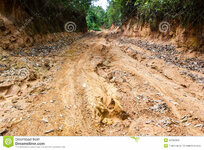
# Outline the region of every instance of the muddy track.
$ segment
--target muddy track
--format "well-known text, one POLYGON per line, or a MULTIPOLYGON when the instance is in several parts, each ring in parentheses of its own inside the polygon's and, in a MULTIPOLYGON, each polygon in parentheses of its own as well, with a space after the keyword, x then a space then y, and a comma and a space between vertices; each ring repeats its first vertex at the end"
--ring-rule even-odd
POLYGON ((182 72, 187 72, 203 78, 203 74, 187 67, 180 67, 153 56, 153 52, 129 42, 122 42, 117 38, 110 37, 107 32, 101 32, 97 33, 91 33, 79 40, 75 42, 68 48, 65 55, 66 59, 61 68, 54 76, 54 81, 49 85, 53 88, 46 94, 37 96, 32 102, 31 106, 26 108, 22 121, 16 124, 11 126, 9 131, 4 135, 123 135, 134 136, 151 135, 204 135, 204 96, 203 83, 197 82, 182 72))

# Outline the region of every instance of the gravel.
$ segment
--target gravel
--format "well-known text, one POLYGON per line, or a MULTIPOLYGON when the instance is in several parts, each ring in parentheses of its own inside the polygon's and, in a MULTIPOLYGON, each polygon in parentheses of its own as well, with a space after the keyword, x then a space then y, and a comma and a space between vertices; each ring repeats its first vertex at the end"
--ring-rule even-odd
POLYGON ((185 68, 193 71, 197 71, 203 73, 204 75, 204 61, 196 58, 192 58, 180 59, 181 54, 185 52, 179 52, 177 51, 175 46, 173 46, 170 44, 166 44, 166 45, 150 43, 151 42, 134 39, 132 39, 122 38, 124 39, 120 39, 120 43, 123 44, 130 43, 135 45, 141 48, 147 49, 149 51, 154 52, 154 56, 161 59, 165 60, 165 61, 173 64, 179 67, 185 68))

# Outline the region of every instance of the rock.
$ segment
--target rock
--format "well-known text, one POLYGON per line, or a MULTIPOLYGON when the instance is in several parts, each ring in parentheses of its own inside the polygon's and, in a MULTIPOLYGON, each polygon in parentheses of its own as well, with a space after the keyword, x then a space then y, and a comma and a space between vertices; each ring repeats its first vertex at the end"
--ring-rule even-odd
POLYGON ((186 127, 191 125, 191 123, 186 123, 185 127, 186 125, 186 127))
POLYGON ((40 94, 47 94, 47 92, 40 92, 40 94))
POLYGON ((165 103, 157 103, 152 107, 151 108, 152 110, 156 112, 159 112, 163 114, 166 110, 168 110, 167 104, 165 103))
POLYGON ((44 67, 48 69, 49 71, 51 67, 50 65, 50 62, 47 58, 44 63, 44 67))
POLYGON ((5 97, 1 95, 0 96, 0 101, 6 100, 5 99, 5 97))
POLYGON ((12 42, 16 42, 16 37, 15 36, 12 36, 9 38, 10 42, 14 43, 12 42))
POLYGON ((3 43, 2 47, 5 51, 6 50, 9 48, 9 42, 5 42, 6 43, 3 43))
POLYGON ((0 72, 2 72, 7 69, 7 65, 4 64, 0 64, 0 72))
POLYGON ((37 80, 38 77, 36 73, 32 71, 31 73, 30 71, 29 80, 29 81, 33 81, 37 80))
POLYGON ((114 123, 112 119, 108 118, 104 118, 102 121, 102 123, 109 125, 112 125, 114 123))
POLYGON ((71 109, 72 107, 72 105, 70 105, 66 108, 71 109))
POLYGON ((55 129, 51 129, 46 131, 43 133, 47 134, 55 131, 53 130, 55 129))
POLYGON ((50 103, 53 103, 57 100, 50 100, 50 103))
POLYGON ((172 128, 168 127, 166 131, 169 132, 173 131, 172 130, 172 128))
POLYGON ((60 125, 59 130, 62 131, 63 129, 63 125, 60 125))
POLYGON ((40 121, 42 121, 46 123, 48 123, 48 120, 44 118, 40 121))
POLYGON ((6 131, 7 133, 7 129, 5 128, 1 128, 0 131, 0 135, 3 135, 6 131))
POLYGON ((167 118, 163 120, 160 120, 163 125, 164 126, 168 126, 172 124, 173 123, 175 123, 171 120, 173 119, 167 118))
POLYGON ((187 122, 188 118, 188 116, 186 114, 185 116, 181 118, 181 121, 182 123, 187 122))
POLYGON ((22 106, 16 105, 13 106, 13 107, 19 110, 23 110, 22 106))
POLYGON ((173 101, 170 102, 175 105, 179 105, 177 102, 173 101))
POLYGON ((140 97, 136 96, 136 97, 139 102, 140 98, 140 97))
POLYGON ((112 83, 115 82, 116 78, 117 77, 114 77, 110 79, 111 84, 112 83))
POLYGON ((149 124, 151 123, 151 121, 147 121, 144 123, 149 124))
POLYGON ((23 119, 23 117, 20 117, 19 121, 22 121, 23 119))
POLYGON ((180 84, 182 87, 187 88, 187 85, 183 84, 180 84))
POLYGON ((17 103, 18 101, 18 99, 16 98, 14 99, 12 99, 11 102, 13 103, 17 103))
POLYGON ((202 124, 198 124, 193 127, 202 127, 204 125, 202 124))
POLYGON ((120 112, 120 117, 122 120, 126 120, 129 116, 128 113, 124 112, 126 111, 121 111, 123 112, 120 112))
POLYGON ((155 65, 151 65, 151 68, 155 70, 158 70, 158 67, 155 65))
POLYGON ((87 87, 86 83, 83 83, 82 86, 84 88, 86 88, 87 87))

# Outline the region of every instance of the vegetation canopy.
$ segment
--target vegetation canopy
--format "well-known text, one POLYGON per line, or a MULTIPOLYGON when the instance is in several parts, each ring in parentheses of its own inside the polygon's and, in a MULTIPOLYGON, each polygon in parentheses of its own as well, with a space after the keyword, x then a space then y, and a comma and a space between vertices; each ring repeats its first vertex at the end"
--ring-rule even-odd
POLYGON ((87 23, 90 30, 98 30, 102 27, 109 28, 113 24, 119 26, 123 23, 128 19, 132 17, 136 17, 140 23, 144 24, 145 23, 149 23, 155 25, 157 21, 167 20, 170 22, 175 21, 184 26, 191 24, 195 25, 196 24, 201 24, 204 18, 203 13, 204 4, 202 0, 109 0, 109 5, 106 11, 101 7, 91 6, 87 13, 87 23))

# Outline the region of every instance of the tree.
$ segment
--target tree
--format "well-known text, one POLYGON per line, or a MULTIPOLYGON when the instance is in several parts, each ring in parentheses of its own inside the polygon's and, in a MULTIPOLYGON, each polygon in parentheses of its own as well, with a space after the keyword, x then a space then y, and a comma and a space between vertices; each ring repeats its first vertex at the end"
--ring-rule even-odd
POLYGON ((91 6, 87 13, 87 17, 86 17, 88 29, 91 30, 100 31, 100 27, 103 26, 104 22, 104 18, 105 12, 103 8, 99 6, 91 6))

